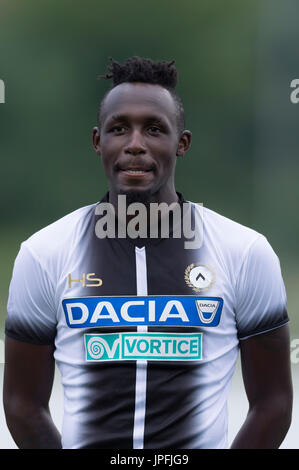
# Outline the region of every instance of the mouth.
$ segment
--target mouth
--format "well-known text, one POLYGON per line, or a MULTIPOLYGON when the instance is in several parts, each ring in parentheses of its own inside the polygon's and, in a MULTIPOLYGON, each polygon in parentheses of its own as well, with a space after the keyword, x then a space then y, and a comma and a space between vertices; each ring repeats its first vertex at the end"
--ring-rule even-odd
POLYGON ((133 176, 142 176, 147 174, 151 172, 153 170, 144 170, 126 169, 121 171, 128 175, 133 176))
POLYGON ((118 170, 121 174, 132 177, 142 177, 147 176, 152 173, 153 173, 153 167, 151 167, 129 166, 127 167, 119 167, 118 170))

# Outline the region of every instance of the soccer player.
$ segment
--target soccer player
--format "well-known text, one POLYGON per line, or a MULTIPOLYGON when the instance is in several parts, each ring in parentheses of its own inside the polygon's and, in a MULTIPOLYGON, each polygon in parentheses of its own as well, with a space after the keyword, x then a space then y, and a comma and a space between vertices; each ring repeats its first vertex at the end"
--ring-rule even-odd
POLYGON ((6 325, 6 350, 4 388, 4 404, 8 427, 19 448, 209 448, 227 448, 227 399, 237 357, 240 350, 244 383, 249 405, 247 416, 233 443, 232 448, 279 448, 290 426, 292 403, 292 387, 290 371, 288 318, 285 291, 278 259, 265 237, 253 230, 187 200, 175 188, 174 180, 176 160, 183 157, 190 147, 191 133, 184 129, 184 108, 176 91, 177 73, 174 62, 157 62, 133 56, 122 65, 113 60, 106 76, 113 83, 100 104, 97 127, 93 129, 93 145, 102 162, 110 188, 99 202, 77 210, 39 231, 23 242, 15 263, 10 289, 6 325), (48 405, 52 387, 55 361, 60 371, 64 392, 64 413, 62 437, 53 424, 48 405), (169 212, 169 231, 162 234, 166 213, 161 210, 155 223, 151 210, 163 204, 180 210, 169 212), (133 218, 138 208, 146 208, 142 217, 133 218), (194 228, 192 233, 186 229, 189 218, 194 228))

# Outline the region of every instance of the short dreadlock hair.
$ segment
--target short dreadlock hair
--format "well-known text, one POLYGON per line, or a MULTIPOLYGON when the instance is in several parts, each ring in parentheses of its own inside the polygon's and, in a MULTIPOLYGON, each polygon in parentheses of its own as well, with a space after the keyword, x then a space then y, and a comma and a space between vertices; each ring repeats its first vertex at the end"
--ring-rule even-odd
POLYGON ((181 99, 175 89, 177 84, 178 76, 177 70, 175 66, 175 60, 169 61, 154 61, 148 58, 143 58, 136 56, 134 56, 127 59, 123 65, 110 58, 111 64, 107 66, 108 73, 99 76, 99 78, 112 79, 112 84, 110 90, 107 91, 102 100, 98 112, 98 122, 100 123, 101 112, 105 98, 110 91, 119 84, 129 82, 139 82, 151 84, 157 84, 168 90, 172 96, 176 105, 177 111, 177 123, 178 133, 181 134, 185 127, 185 117, 183 104, 181 99))

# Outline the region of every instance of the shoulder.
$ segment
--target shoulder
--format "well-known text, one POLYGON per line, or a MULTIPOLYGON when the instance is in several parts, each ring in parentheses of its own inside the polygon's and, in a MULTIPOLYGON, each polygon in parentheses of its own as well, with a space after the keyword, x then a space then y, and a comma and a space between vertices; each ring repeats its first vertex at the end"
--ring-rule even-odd
POLYGON ((259 257, 268 256, 270 253, 273 258, 274 253, 272 248, 265 236, 259 232, 249 227, 228 218, 210 209, 195 204, 196 210, 200 213, 203 226, 203 243, 207 248, 211 248, 216 254, 218 258, 223 260, 228 265, 237 273, 243 263, 249 256, 259 257))
POLYGON ((263 235, 257 231, 236 221, 222 215, 208 208, 193 203, 201 214, 205 235, 212 237, 214 237, 225 245, 232 246, 242 246, 242 248, 253 243, 263 235))
POLYGON ((64 253, 69 251, 78 244, 80 240, 92 222, 95 208, 97 203, 82 207, 68 214, 31 235, 27 240, 23 241, 22 246, 27 248, 36 259, 42 264, 64 253))

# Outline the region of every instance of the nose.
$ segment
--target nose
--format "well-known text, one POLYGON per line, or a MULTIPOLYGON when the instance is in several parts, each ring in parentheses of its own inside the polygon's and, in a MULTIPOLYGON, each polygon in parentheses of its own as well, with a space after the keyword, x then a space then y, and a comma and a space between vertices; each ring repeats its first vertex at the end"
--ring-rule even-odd
POLYGON ((143 137, 140 131, 136 130, 134 130, 131 134, 129 138, 129 140, 124 150, 125 152, 126 153, 134 155, 143 154, 146 152, 146 149, 143 141, 143 137))

